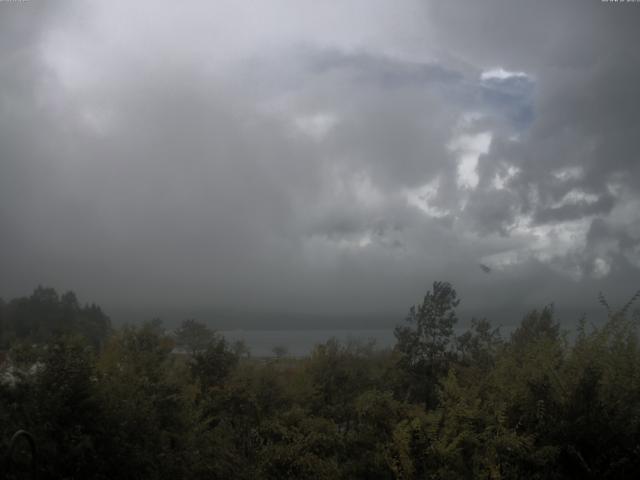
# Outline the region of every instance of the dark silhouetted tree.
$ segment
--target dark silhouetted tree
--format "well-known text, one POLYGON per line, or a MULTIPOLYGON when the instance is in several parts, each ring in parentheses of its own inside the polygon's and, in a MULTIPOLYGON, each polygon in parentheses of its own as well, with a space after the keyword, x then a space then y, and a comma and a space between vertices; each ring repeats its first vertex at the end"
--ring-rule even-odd
POLYGON ((214 338, 214 332, 204 324, 193 319, 188 319, 183 321, 181 325, 175 330, 175 336, 176 344, 184 349, 192 355, 194 355, 208 347, 210 343, 214 338))
POLYGON ((440 380, 446 374, 452 355, 453 328, 457 321, 456 308, 459 303, 455 289, 447 282, 434 282, 432 290, 427 292, 422 303, 416 306, 412 306, 406 319, 408 326, 400 326, 395 329, 395 334, 397 341, 395 349, 399 354, 399 366, 408 376, 410 397, 423 402, 428 407, 432 407, 437 401, 437 387, 440 380))

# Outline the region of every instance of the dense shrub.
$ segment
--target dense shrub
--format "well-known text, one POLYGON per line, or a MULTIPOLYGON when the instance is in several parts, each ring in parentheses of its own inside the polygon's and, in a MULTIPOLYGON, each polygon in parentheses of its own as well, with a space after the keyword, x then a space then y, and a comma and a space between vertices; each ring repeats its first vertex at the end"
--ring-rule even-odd
POLYGON ((620 312, 609 311, 601 327, 588 329, 582 323, 569 343, 550 307, 527 314, 508 340, 486 320, 474 320, 468 332, 455 336, 457 296, 451 285, 437 282, 421 304, 411 309, 406 323, 397 329, 397 344, 393 350, 379 350, 374 345, 330 340, 317 346, 307 358, 276 357, 271 359, 249 358, 199 322, 188 320, 173 334, 168 334, 155 322, 117 329, 97 342, 82 322, 75 296, 62 298, 43 288, 27 299, 0 304, 9 310, 12 349, 0 375, 0 448, 6 452, 11 434, 21 428, 29 430, 37 441, 39 478, 100 479, 231 479, 423 479, 498 478, 503 479, 634 478, 640 470, 640 348, 637 317, 630 319, 628 305, 620 312), (19 327, 14 320, 35 309, 57 326, 19 327), (74 314, 60 316, 64 304, 74 314), (76 336, 68 334, 79 326, 76 336))

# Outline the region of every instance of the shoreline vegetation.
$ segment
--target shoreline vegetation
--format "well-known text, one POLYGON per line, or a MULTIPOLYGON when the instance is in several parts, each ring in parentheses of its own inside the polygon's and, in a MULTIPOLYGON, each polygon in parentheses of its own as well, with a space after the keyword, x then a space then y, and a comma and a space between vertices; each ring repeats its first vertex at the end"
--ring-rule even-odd
MULTIPOLYGON (((551 305, 528 313, 507 337, 487 319, 473 319, 468 330, 457 329, 459 301, 455 288, 447 282, 435 282, 421 303, 410 308, 405 321, 395 329, 393 346, 380 349, 374 342, 329 340, 315 346, 309 356, 293 356, 284 345, 274 345, 271 357, 254 357, 243 341, 230 341, 195 319, 187 319, 175 330, 167 330, 159 320, 114 328, 99 305, 81 305, 72 291, 61 295, 51 288, 38 287, 31 296, 0 303, 0 454, 4 455, 15 431, 27 430, 37 446, 37 474, 40 479, 442 479, 477 478, 504 479, 635 478, 640 468, 640 361, 638 293, 619 309, 612 308, 601 294, 603 322, 598 327, 583 319, 573 331, 562 330, 551 305)), ((31 460, 28 450, 20 449, 0 465, 1 478, 22 478, 31 460)))

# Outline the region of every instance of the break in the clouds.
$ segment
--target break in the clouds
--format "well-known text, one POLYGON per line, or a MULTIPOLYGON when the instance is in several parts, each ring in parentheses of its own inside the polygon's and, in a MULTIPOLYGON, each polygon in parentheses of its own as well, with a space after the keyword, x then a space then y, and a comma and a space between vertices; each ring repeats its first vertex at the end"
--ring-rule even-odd
POLYGON ((452 280, 468 305, 478 309, 540 305, 553 301, 570 306, 593 300, 598 289, 624 298, 640 287, 640 164, 638 160, 640 60, 640 3, 611 4, 598 1, 534 2, 233 1, 0 2, 0 225, 0 296, 24 294, 39 282, 73 290, 107 305, 229 306, 250 311, 396 314, 418 299, 434 279, 452 280))

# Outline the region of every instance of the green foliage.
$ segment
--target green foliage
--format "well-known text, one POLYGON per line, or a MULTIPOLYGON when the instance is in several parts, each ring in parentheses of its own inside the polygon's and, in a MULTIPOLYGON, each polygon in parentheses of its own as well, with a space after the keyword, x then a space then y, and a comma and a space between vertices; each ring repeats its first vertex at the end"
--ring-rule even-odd
POLYGON ((560 328, 558 323, 554 318, 553 306, 547 306, 540 312, 535 310, 525 316, 520 325, 511 337, 511 344, 514 349, 522 350, 526 348, 530 345, 545 340, 554 341, 558 339, 560 334, 560 328))
POLYGON ((175 339, 177 346, 184 348, 189 354, 193 355, 205 349, 214 338, 214 332, 204 324, 193 319, 188 319, 183 321, 179 328, 176 329, 175 334, 175 339))
POLYGON ((209 341, 204 348, 198 350, 191 358, 189 362, 190 371, 199 384, 202 391, 205 391, 213 387, 221 385, 238 363, 239 358, 235 351, 231 348, 223 337, 215 335, 209 341))
POLYGON ((40 442, 39 451, 44 459, 43 470, 47 477, 81 478, 89 476, 97 464, 102 461, 94 443, 99 433, 96 427, 101 416, 98 401, 95 394, 95 373, 93 351, 80 337, 61 337, 47 347, 40 364, 35 364, 32 394, 34 398, 47 399, 38 403, 32 413, 33 431, 36 438, 47 438, 56 440, 47 442, 40 442))
POLYGON ((286 346, 281 345, 277 345, 273 347, 272 352, 276 358, 281 359, 287 356, 288 354, 288 350, 286 346))
POLYGON ((330 480, 340 477, 340 471, 337 459, 337 454, 340 447, 340 437, 335 423, 328 419, 312 416, 300 408, 295 408, 271 420, 264 422, 260 430, 260 434, 263 444, 260 450, 259 459, 259 469, 262 473, 262 478, 271 480, 322 479, 330 480))
POLYGON ((172 371, 180 367, 172 355, 173 341, 159 334, 151 323, 138 328, 126 327, 114 334, 108 343, 98 362, 98 389, 105 417, 104 427, 107 431, 105 443, 108 447, 110 464, 108 470, 111 477, 124 478, 128 472, 135 472, 135 478, 179 478, 188 470, 189 452, 192 440, 189 427, 193 419, 184 387, 173 379, 172 371))
MULTIPOLYGON (((397 344, 393 351, 375 349, 375 345, 331 340, 317 346, 308 358, 256 359, 197 322, 185 322, 175 337, 168 335, 157 321, 118 329, 98 345, 86 336, 86 324, 75 322, 82 335, 56 335, 50 325, 66 325, 81 309, 71 295, 59 297, 52 290, 40 289, 32 298, 0 303, 0 320, 14 334, 8 359, 0 370, 0 451, 6 451, 11 434, 22 427, 32 432, 39 448, 39 479, 103 479, 448 479, 471 478, 510 479, 635 478, 640 470, 640 343, 638 318, 628 318, 629 304, 615 313, 609 306, 606 321, 598 328, 586 329, 583 321, 570 344, 550 306, 527 314, 509 339, 504 340, 487 320, 473 320, 468 331, 455 336, 457 296, 451 285, 437 282, 421 304, 409 310, 409 325, 396 329, 397 344), (31 322, 22 330, 6 320, 8 308, 11 318, 33 319, 36 309, 45 321, 31 322), (73 315, 59 315, 64 304, 73 315), (176 340, 189 351, 175 350, 176 340)), ((0 472, 1 478, 11 478, 11 472, 0 472)))
POLYGON ((400 369, 406 373, 408 378, 410 398, 424 402, 426 407, 433 407, 437 402, 438 383, 443 376, 447 373, 452 355, 451 348, 453 337, 453 328, 458 319, 455 310, 459 303, 455 289, 448 282, 434 282, 432 291, 427 292, 422 303, 416 306, 412 306, 406 319, 410 326, 400 326, 396 328, 395 335, 397 340, 396 349, 400 354, 399 363, 400 369))
POLYGON ((474 318, 471 323, 470 329, 457 337, 456 342, 458 361, 468 367, 472 367, 476 370, 483 372, 490 370, 494 365, 494 360, 496 355, 503 344, 499 329, 493 328, 490 323, 485 319, 478 320, 474 318))
POLYGON ((50 341, 57 336, 70 333, 83 336, 89 343, 97 347, 101 346, 108 336, 111 328, 109 319, 98 306, 93 304, 81 306, 73 292, 68 292, 60 296, 54 289, 38 286, 29 297, 16 298, 7 303, 0 301, 0 348, 5 348, 18 341, 25 343, 41 343, 50 341))

